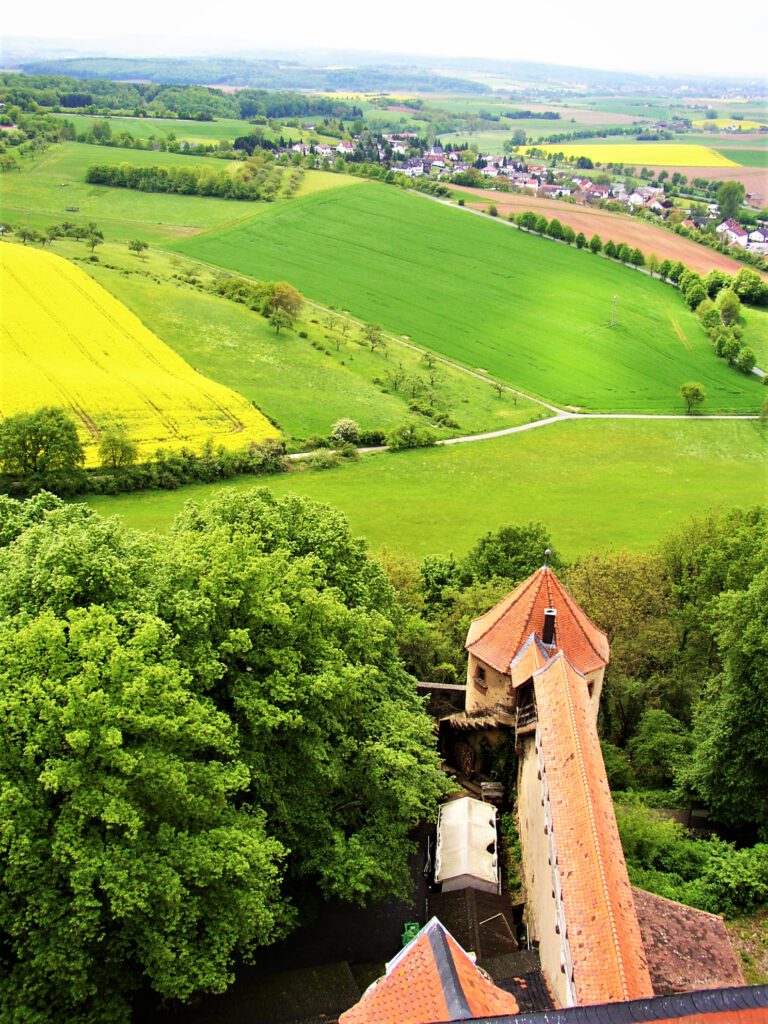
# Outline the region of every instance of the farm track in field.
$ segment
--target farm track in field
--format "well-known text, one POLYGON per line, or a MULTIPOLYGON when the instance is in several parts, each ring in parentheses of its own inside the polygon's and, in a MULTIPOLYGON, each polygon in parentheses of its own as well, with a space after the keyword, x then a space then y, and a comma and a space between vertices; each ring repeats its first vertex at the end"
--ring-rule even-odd
POLYGON ((662 227, 611 211, 548 199, 452 185, 451 190, 466 196, 466 206, 483 211, 492 202, 502 216, 529 210, 550 220, 554 217, 577 232, 582 231, 588 239, 597 232, 603 242, 611 239, 616 243, 624 243, 641 249, 646 256, 654 252, 660 259, 679 260, 692 269, 704 275, 715 269, 734 275, 745 265, 698 243, 682 237, 662 227))

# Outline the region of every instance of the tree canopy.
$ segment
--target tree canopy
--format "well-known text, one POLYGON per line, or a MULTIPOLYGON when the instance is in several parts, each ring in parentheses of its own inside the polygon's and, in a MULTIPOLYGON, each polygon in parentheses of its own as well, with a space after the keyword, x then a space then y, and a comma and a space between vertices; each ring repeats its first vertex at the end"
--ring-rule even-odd
POLYGON ((438 768, 431 725, 397 651, 399 611, 391 585, 337 512, 307 500, 261 491, 246 496, 226 495, 204 510, 188 504, 168 539, 138 535, 87 510, 40 495, 22 512, 10 498, 0 504, 0 635, 0 788, 3 793, 0 865, 0 942, 7 970, 0 1012, 30 1022, 127 1020, 130 989, 148 981, 161 995, 185 999, 198 990, 222 991, 231 979, 232 959, 282 935, 293 923, 300 880, 343 899, 362 902, 408 889, 409 834, 417 823, 432 814, 446 784, 438 768))

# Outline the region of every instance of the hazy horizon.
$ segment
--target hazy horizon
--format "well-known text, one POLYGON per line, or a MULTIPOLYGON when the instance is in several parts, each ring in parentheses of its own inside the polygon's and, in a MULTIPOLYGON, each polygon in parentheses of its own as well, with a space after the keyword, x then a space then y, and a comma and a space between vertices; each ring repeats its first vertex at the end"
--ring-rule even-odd
POLYGON ((563 14, 559 2, 518 10, 494 0, 477 16, 441 11, 438 16, 401 0, 394 0, 379 11, 352 9, 336 0, 320 5, 298 0, 291 9, 289 26, 282 12, 260 10, 257 14, 241 0, 232 0, 220 8, 214 25, 209 11, 188 9, 176 0, 163 5, 137 0, 131 6, 129 27, 122 13, 109 10, 95 0, 77 0, 70 6, 43 0, 35 8, 11 7, 4 16, 3 48, 6 53, 30 44, 49 49, 72 50, 80 55, 126 57, 277 56, 296 51, 343 51, 433 58, 437 67, 441 59, 522 61, 662 77, 765 79, 766 4, 753 0, 739 4, 739 22, 730 33, 721 23, 723 12, 707 23, 699 5, 686 0, 665 9, 662 16, 645 8, 622 7, 607 0, 597 0, 574 17, 571 7, 563 14), (742 39, 755 39, 754 48, 742 39))

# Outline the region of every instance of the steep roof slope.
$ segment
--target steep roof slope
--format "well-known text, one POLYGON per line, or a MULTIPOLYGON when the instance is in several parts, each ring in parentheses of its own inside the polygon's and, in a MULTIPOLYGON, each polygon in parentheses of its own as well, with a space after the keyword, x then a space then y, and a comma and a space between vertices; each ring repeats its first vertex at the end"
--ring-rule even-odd
POLYGON ((606 665, 609 660, 609 646, 606 634, 595 625, 573 599, 551 569, 545 566, 538 570, 491 609, 471 623, 466 642, 466 649, 482 661, 502 673, 507 673, 511 662, 532 632, 542 638, 544 626, 544 612, 547 607, 557 609, 554 651, 564 651, 575 668, 585 674, 606 665))
POLYGON ((339 1024, 428 1024, 504 1015, 517 1015, 519 1007, 513 996, 499 989, 481 973, 464 950, 436 918, 432 918, 418 934, 387 966, 387 973, 369 988, 358 1003, 339 1017, 339 1024))
POLYGON ((723 921, 720 917, 672 901, 634 887, 633 894, 642 936, 647 955, 654 991, 658 995, 744 985, 744 977, 723 921))
POLYGON ((578 1004, 624 1001, 653 995, 652 987, 592 709, 584 677, 575 670, 562 651, 533 676, 538 718, 538 736, 549 802, 554 842, 578 1004))

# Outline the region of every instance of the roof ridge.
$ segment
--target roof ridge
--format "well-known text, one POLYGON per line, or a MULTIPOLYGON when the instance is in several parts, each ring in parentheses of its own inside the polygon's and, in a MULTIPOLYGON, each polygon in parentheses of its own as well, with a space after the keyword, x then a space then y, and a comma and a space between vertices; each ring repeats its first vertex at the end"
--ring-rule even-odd
MULTIPOLYGON (((587 798, 586 802, 592 838, 597 856, 601 886, 610 924, 610 930, 617 959, 623 996, 625 1000, 630 998, 622 952, 618 939, 618 932, 613 907, 610 901, 603 854, 599 839, 592 803, 592 799, 585 768, 581 743, 577 728, 571 690, 566 677, 564 690, 565 689, 571 729, 577 754, 577 764, 583 787, 587 798)), ((562 650, 552 661, 560 659, 576 671, 562 650)), ((567 673, 565 666, 561 665, 562 672, 567 673)))
MULTIPOLYGON (((557 577, 556 580, 569 608, 578 622, 580 613, 588 620, 591 625, 607 638, 607 634, 597 626, 571 595, 563 583, 557 577)), ((580 623, 581 631, 590 647, 597 657, 602 660, 603 656, 593 644, 588 632, 580 623)))

